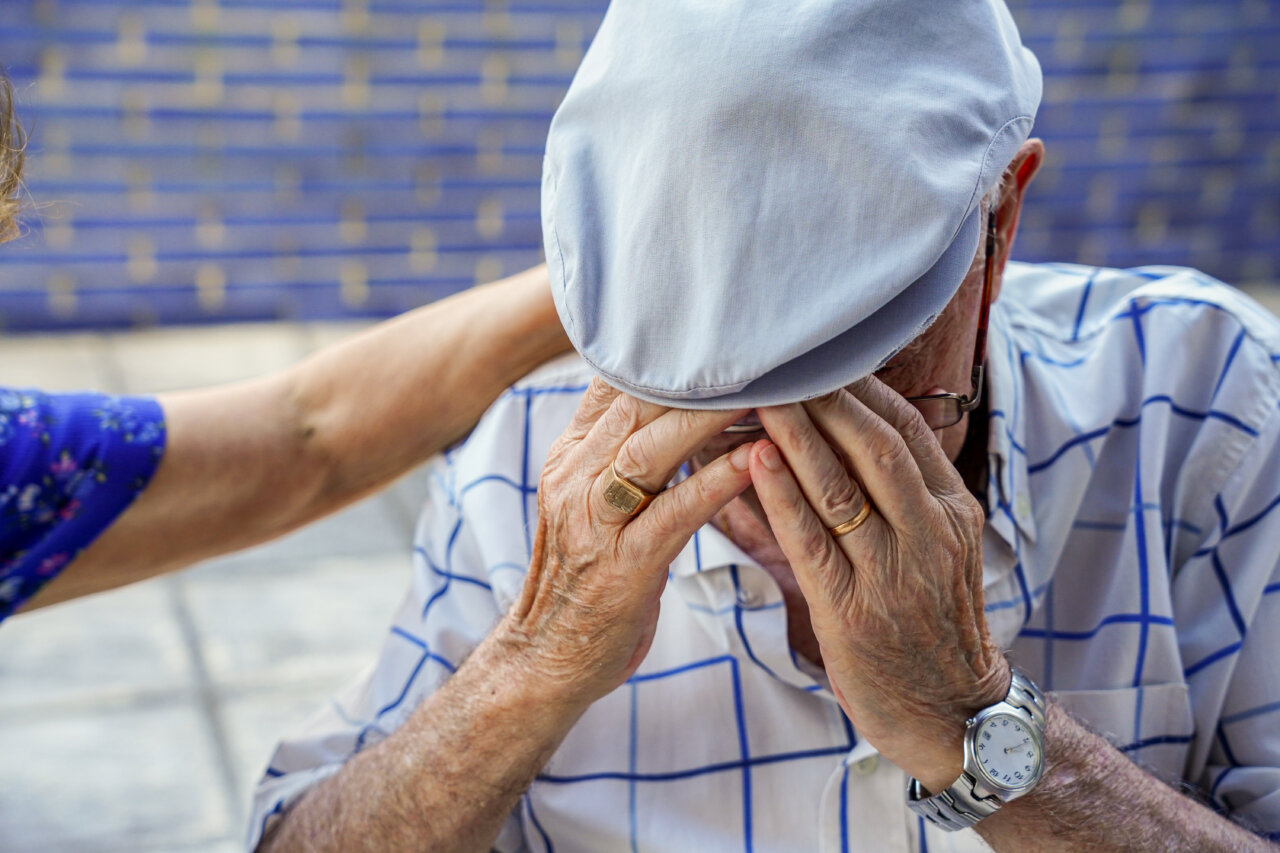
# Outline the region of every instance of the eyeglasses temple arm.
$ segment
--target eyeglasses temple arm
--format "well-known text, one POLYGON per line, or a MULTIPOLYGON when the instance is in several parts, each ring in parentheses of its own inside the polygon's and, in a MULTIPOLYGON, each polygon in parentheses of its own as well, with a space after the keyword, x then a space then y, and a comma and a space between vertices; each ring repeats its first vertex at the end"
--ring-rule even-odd
POLYGON ((981 382, 985 359, 988 323, 992 294, 997 233, 997 212, 994 205, 988 215, 985 252, 983 289, 979 320, 976 337, 974 359, 972 374, 976 396, 981 393, 977 386, 981 382))

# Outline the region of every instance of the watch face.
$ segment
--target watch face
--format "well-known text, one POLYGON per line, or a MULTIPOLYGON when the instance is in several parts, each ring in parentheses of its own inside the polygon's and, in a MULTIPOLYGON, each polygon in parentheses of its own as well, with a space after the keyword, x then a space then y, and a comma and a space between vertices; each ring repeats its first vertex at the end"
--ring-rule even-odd
POLYGON ((990 781, 999 787, 1016 789, 1030 784, 1038 777, 1042 760, 1041 744, 1039 739, 1021 717, 1011 714, 999 713, 988 717, 980 723, 975 735, 974 752, 980 768, 990 781))

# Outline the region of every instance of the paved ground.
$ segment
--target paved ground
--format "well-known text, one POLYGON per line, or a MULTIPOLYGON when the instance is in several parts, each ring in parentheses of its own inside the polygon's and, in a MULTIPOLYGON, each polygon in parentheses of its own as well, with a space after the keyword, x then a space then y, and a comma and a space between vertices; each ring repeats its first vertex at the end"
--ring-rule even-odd
MULTIPOLYGON (((421 491, 412 475, 389 490, 281 541, 197 567, 182 574, 14 618, 0 629, 0 849, 9 853, 177 852, 224 853, 240 849, 248 795, 277 736, 372 659, 408 575, 411 528, 421 491)), ((147 392, 226 381, 279 368, 353 328, 261 325, 132 333, 0 340, 0 384, 147 392)))

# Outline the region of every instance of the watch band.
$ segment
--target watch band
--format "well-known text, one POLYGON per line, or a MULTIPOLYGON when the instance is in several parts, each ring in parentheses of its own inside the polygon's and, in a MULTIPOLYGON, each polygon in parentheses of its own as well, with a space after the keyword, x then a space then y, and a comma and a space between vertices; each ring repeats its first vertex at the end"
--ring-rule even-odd
MULTIPOLYGON (((928 796, 918 780, 910 778, 907 788, 907 802, 912 811, 946 831, 955 831, 968 828, 994 813, 1008 800, 1025 793, 1029 788, 1002 796, 998 790, 985 797, 978 790, 979 783, 970 767, 966 752, 965 766, 956 782, 940 793, 928 796)), ((1006 699, 982 711, 997 710, 1022 714, 1037 733, 1042 732, 1045 720, 1045 698, 1035 683, 1013 667, 1011 684, 1006 699)), ((977 715, 966 722, 971 732, 977 715)), ((1038 773, 1032 783, 1040 778, 1038 773)))
POLYGON ((920 782, 914 778, 909 779, 907 791, 908 804, 915 813, 946 831, 956 831, 968 828, 994 813, 1004 803, 995 797, 985 798, 978 797, 972 790, 976 782, 968 773, 962 772, 961 777, 949 788, 934 796, 927 796, 920 782))

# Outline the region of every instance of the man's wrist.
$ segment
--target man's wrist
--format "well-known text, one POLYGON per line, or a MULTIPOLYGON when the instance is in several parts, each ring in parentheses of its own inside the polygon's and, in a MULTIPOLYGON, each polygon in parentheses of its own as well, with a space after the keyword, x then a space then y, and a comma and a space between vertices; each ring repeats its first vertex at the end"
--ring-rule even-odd
POLYGON ((966 722, 978 711, 1004 700, 1009 692, 1013 671, 1004 656, 1000 655, 987 676, 964 698, 954 701, 938 711, 928 734, 921 737, 916 748, 911 751, 912 759, 902 766, 903 770, 918 781, 932 795, 948 788, 958 780, 963 770, 966 722))
POLYGON ((1044 767, 1044 731, 1046 719, 1046 703, 1041 691, 1029 678, 1015 670, 1011 672, 1011 682, 1003 698, 976 711, 966 720, 962 748, 962 769, 953 782, 937 788, 944 783, 930 779, 927 785, 917 777, 911 779, 907 789, 908 804, 912 810, 932 823, 950 831, 968 828, 994 814, 1006 803, 1022 797, 1034 788, 1041 779, 1044 767))
POLYGON ((933 795, 945 790, 958 780, 963 770, 963 726, 958 735, 945 741, 940 749, 932 749, 924 758, 919 769, 915 771, 905 768, 909 775, 918 780, 928 794, 933 795))
POLYGON ((552 676, 540 659, 538 650, 530 637, 512 628, 504 618, 490 633, 471 655, 466 662, 484 670, 484 689, 495 695, 499 693, 515 697, 533 712, 545 716, 557 728, 562 728, 565 733, 597 697, 588 693, 585 687, 569 679, 552 676))

